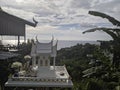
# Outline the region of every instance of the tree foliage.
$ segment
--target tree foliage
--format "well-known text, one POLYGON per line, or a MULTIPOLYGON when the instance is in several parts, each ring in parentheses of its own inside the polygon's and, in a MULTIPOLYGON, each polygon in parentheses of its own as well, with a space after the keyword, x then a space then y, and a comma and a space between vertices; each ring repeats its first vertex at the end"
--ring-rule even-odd
POLYGON ((120 22, 114 18, 106 14, 99 12, 93 11, 89 11, 89 14, 96 16, 97 16, 108 19, 112 24, 117 26, 116 28, 105 28, 107 27, 94 28, 83 32, 83 34, 86 33, 91 32, 95 32, 93 31, 99 30, 100 32, 100 30, 105 32, 113 38, 113 44, 114 42, 113 46, 113 50, 114 48, 113 53, 113 64, 117 69, 119 67, 120 59, 120 46, 119 48, 120 44, 120 28, 118 26, 120 26, 120 22))

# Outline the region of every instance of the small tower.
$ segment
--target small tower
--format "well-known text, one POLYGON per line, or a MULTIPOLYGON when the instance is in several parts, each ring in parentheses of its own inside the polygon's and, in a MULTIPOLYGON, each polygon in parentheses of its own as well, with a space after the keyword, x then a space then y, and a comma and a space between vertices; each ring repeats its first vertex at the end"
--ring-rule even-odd
POLYGON ((32 58, 32 65, 33 67, 37 65, 39 69, 40 68, 42 67, 46 68, 44 67, 49 68, 50 66, 50 58, 53 57, 53 65, 55 70, 55 62, 57 51, 57 46, 58 40, 54 46, 53 43, 53 38, 50 42, 46 43, 40 43, 36 38, 36 43, 32 42, 31 56, 32 58))

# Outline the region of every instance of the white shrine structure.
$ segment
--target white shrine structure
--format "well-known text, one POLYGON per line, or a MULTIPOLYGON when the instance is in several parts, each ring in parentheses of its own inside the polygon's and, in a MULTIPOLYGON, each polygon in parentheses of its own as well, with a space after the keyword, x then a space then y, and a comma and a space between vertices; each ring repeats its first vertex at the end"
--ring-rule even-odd
POLYGON ((73 84, 65 66, 56 66, 55 61, 56 61, 57 51, 57 45, 58 41, 55 42, 57 43, 53 45, 54 40, 53 39, 48 43, 43 43, 39 42, 36 38, 36 42, 32 42, 31 55, 32 65, 28 64, 31 62, 27 61, 25 67, 25 68, 19 71, 17 76, 13 75, 8 81, 5 85, 7 87, 32 87, 38 90, 49 90, 51 88, 67 88, 71 89, 73 85, 73 84), (52 62, 52 65, 49 64, 52 62))

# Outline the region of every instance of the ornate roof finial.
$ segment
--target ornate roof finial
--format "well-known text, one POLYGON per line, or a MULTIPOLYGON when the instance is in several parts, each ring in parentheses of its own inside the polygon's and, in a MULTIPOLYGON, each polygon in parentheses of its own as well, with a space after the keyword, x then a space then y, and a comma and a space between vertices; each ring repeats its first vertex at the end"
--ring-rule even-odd
POLYGON ((0 6, 0 11, 3 11, 1 7, 0 6))
POLYGON ((38 39, 36 34, 36 40, 38 43, 38 39))
POLYGON ((58 44, 58 40, 56 40, 56 46, 58 44))
POLYGON ((54 36, 52 34, 52 42, 54 40, 54 36))
POLYGON ((38 23, 39 22, 35 20, 33 16, 33 20, 35 24, 35 27, 38 23))

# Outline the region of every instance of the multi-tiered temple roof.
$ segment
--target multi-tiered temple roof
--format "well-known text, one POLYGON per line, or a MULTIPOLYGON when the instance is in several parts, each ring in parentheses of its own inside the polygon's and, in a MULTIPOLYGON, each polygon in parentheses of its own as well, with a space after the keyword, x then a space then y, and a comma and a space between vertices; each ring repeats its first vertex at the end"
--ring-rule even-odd
POLYGON ((42 43, 37 40, 36 43, 32 43, 32 45, 31 56, 36 55, 37 55, 40 54, 38 55, 42 54, 47 55, 48 54, 52 57, 56 57, 57 51, 57 41, 55 45, 53 45, 53 38, 50 42, 46 43, 42 43))

